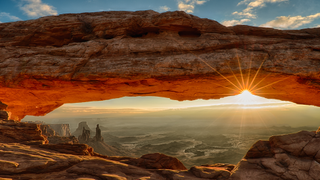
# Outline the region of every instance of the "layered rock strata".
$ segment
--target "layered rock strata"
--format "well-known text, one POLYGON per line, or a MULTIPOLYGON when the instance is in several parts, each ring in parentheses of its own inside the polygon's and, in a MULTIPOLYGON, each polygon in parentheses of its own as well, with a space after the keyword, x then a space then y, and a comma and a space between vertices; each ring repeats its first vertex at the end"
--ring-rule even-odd
POLYGON ((65 103, 105 100, 127 96, 155 96, 166 97, 177 100, 214 99, 237 94, 243 89, 247 88, 254 90, 255 94, 269 98, 291 101, 296 103, 320 106, 320 101, 318 97, 320 90, 320 32, 319 28, 297 30, 280 30, 240 25, 232 27, 226 27, 213 20, 204 19, 182 12, 172 12, 158 13, 153 11, 121 12, 104 12, 73 14, 43 17, 39 19, 0 24, 0 88, 1 100, 9 105, 8 111, 12 112, 11 119, 19 120, 26 115, 44 115, 65 103))
POLYGON ((71 136, 70 127, 69 129, 69 124, 49 124, 52 129, 60 136, 63 137, 67 137, 71 136))
POLYGON ((0 120, 0 143, 13 143, 30 144, 46 144, 48 143, 47 136, 43 135, 39 124, 33 124, 18 122, 11 120, 0 120))

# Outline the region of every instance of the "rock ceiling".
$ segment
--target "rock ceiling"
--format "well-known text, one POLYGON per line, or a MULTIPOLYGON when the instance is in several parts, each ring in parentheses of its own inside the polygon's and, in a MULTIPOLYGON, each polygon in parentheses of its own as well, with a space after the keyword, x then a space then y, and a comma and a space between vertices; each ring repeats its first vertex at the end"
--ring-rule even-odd
POLYGON ((152 11, 139 11, 135 12, 105 12, 74 14, 44 17, 40 19, 0 24, 0 100, 9 105, 8 109, 11 113, 11 119, 21 120, 26 115, 43 115, 66 103, 71 103, 104 100, 128 96, 153 96, 166 97, 176 100, 217 99, 227 96, 239 94, 243 89, 249 89, 255 94, 263 97, 289 101, 301 104, 320 106, 320 28, 296 30, 280 30, 240 25, 232 27, 226 27, 213 20, 204 19, 182 12, 167 12, 162 14, 152 11))

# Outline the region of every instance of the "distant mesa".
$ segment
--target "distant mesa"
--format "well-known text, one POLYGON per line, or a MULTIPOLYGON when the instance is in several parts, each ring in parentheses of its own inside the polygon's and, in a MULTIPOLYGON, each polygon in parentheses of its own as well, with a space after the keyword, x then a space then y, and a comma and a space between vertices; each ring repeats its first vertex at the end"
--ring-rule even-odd
POLYGON ((94 151, 103 155, 112 156, 131 156, 134 154, 132 153, 126 149, 117 148, 117 147, 109 145, 105 143, 103 138, 101 134, 101 130, 99 124, 97 124, 96 129, 95 135, 92 139, 91 136, 91 130, 87 124, 87 122, 80 122, 76 131, 71 134, 77 134, 80 129, 82 128, 82 132, 78 137, 79 142, 82 143, 86 144, 90 146, 94 149, 94 151))
POLYGON ((84 122, 80 122, 78 125, 77 129, 72 133, 70 134, 76 137, 78 137, 83 134, 84 129, 89 131, 90 132, 89 134, 89 138, 91 133, 92 134, 94 133, 87 124, 87 122, 83 121, 84 122))
POLYGON ((69 129, 69 124, 50 124, 50 127, 60 136, 67 137, 71 136, 70 127, 69 129))

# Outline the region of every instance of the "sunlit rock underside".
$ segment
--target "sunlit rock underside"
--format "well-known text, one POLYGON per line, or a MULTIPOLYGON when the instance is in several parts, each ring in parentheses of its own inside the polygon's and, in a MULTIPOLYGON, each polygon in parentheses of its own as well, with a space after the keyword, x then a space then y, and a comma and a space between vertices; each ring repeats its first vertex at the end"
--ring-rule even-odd
POLYGON ((136 12, 105 12, 74 14, 44 17, 39 19, 0 24, 0 100, 9 105, 8 109, 11 113, 11 119, 19 120, 26 115, 44 115, 65 103, 70 103, 110 99, 126 96, 155 96, 166 97, 177 100, 214 99, 237 94, 246 87, 255 90, 253 93, 264 97, 290 101, 301 104, 306 104, 320 106, 320 28, 284 31, 267 28, 253 27, 240 25, 232 27, 226 27, 213 20, 204 19, 182 12, 167 12, 162 14, 152 11, 140 11, 136 12))

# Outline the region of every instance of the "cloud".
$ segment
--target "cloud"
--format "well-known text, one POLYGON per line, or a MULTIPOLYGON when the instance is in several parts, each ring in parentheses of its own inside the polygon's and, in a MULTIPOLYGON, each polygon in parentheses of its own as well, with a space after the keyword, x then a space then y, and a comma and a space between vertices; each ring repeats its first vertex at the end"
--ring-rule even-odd
POLYGON ((243 19, 239 20, 231 20, 222 22, 223 25, 226 26, 231 26, 243 24, 243 23, 251 21, 250 19, 243 19))
POLYGON ((184 11, 188 13, 193 13, 194 11, 194 9, 196 5, 201 5, 208 1, 209 0, 178 0, 178 8, 180 11, 184 11))
POLYGON ((56 15, 58 14, 54 7, 44 3, 40 0, 22 0, 20 5, 20 9, 26 13, 29 17, 38 17, 50 15, 56 15))
POLYGON ((170 8, 166 6, 160 6, 159 8, 159 12, 165 12, 170 10, 170 8))
POLYGON ((267 5, 265 4, 268 3, 276 3, 288 1, 289 0, 244 0, 240 2, 239 1, 238 6, 244 4, 248 6, 241 12, 236 11, 231 14, 236 15, 249 18, 256 18, 256 16, 254 12, 253 13, 254 9, 261 8, 267 5))
POLYGON ((21 20, 21 19, 15 16, 11 15, 9 14, 11 13, 1 12, 0 15, 0 19, 2 17, 6 17, 10 19, 10 20, 17 21, 21 20))
POLYGON ((308 16, 303 17, 301 16, 292 16, 294 17, 288 16, 282 16, 278 17, 274 20, 268 22, 259 26, 263 27, 268 27, 284 29, 294 29, 306 24, 308 24, 315 20, 315 19, 320 18, 320 13, 316 13, 316 14, 308 16))
POLYGON ((316 25, 318 26, 315 26, 315 28, 320 28, 320 25, 316 25))
POLYGON ((137 109, 133 108, 120 108, 116 109, 110 108, 104 108, 86 107, 77 107, 65 105, 59 108, 60 109, 55 110, 55 112, 60 113, 71 115, 74 114, 78 115, 85 114, 120 114, 124 115, 125 114, 135 114, 148 113, 158 111, 158 110, 137 109))

